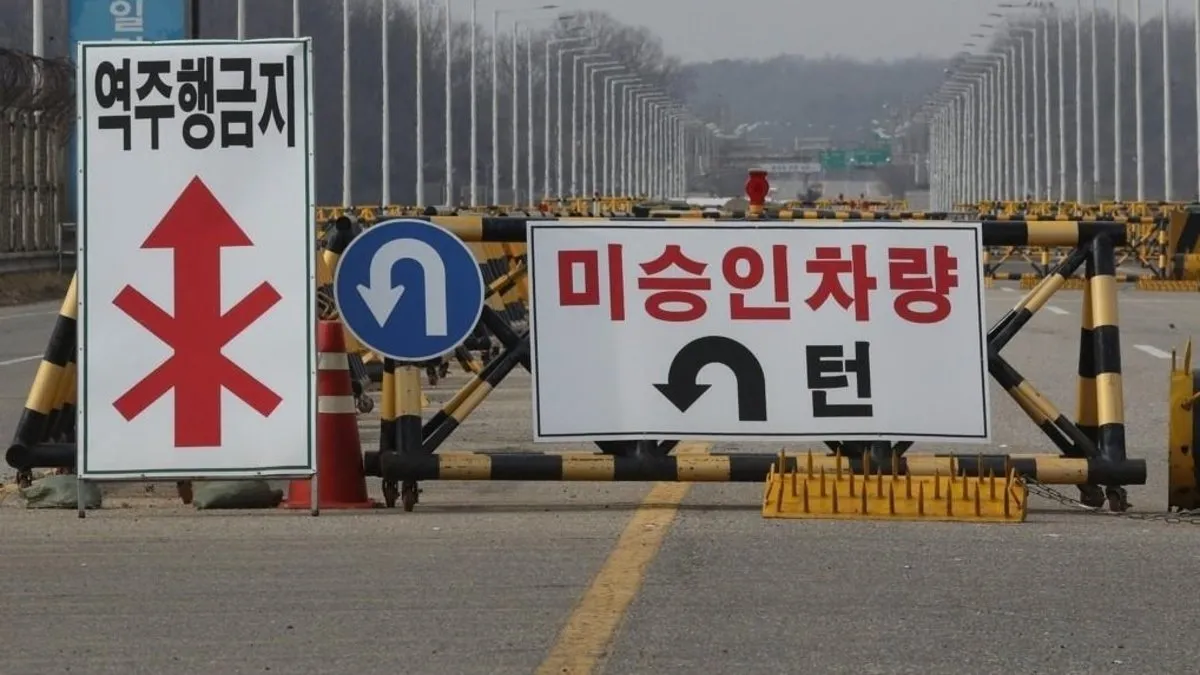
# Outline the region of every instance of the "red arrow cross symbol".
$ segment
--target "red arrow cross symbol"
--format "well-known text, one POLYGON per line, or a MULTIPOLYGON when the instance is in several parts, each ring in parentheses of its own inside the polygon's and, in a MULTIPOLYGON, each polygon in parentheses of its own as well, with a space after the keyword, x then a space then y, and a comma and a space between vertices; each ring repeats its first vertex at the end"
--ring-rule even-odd
POLYGON ((221 353, 223 347, 282 299, 274 287, 264 281, 226 313, 221 313, 221 248, 254 245, 199 177, 194 177, 142 245, 143 249, 173 249, 174 259, 174 317, 168 314, 132 286, 126 285, 113 301, 114 305, 174 350, 173 355, 117 399, 113 405, 126 420, 132 420, 169 391, 174 388, 175 447, 217 447, 222 443, 221 392, 224 387, 263 416, 269 416, 283 399, 221 353))

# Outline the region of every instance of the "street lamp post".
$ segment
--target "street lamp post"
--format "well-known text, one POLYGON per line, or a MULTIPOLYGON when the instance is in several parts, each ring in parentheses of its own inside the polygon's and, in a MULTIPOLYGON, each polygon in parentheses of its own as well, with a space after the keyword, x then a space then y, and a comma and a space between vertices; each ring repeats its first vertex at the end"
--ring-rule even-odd
MULTIPOLYGON (((584 131, 586 135, 586 116, 588 96, 587 87, 580 84, 581 79, 587 80, 587 69, 597 64, 587 63, 591 59, 608 57, 601 53, 587 53, 575 57, 574 61, 572 91, 571 151, 570 155, 571 167, 571 179, 570 194, 574 197, 579 198, 579 186, 577 169, 581 167, 582 162, 577 162, 577 149, 586 152, 586 142, 581 145, 577 131, 577 122, 582 122, 584 126, 584 131), (582 88, 582 116, 578 104, 578 93, 582 88)), ((586 162, 586 153, 581 158, 586 162)))
POLYGON ((453 178, 454 163, 453 158, 452 69, 453 57, 451 0, 444 0, 445 38, 445 121, 445 157, 444 162, 445 184, 444 205, 449 206, 455 205, 453 178))
POLYGON ((478 42, 477 38, 478 16, 478 0, 472 0, 470 25, 470 71, 469 80, 470 132, 469 169, 470 175, 469 198, 471 207, 476 207, 480 205, 478 198, 478 149, 477 70, 477 60, 478 42))
MULTIPOLYGON (((551 157, 550 153, 551 141, 550 135, 551 103, 551 82, 550 73, 552 68, 551 55, 552 48, 562 45, 583 41, 587 38, 575 37, 546 40, 545 47, 544 80, 544 118, 543 151, 543 201, 549 201, 551 196, 551 179, 550 175, 551 157)), ((562 111, 562 57, 565 50, 560 49, 558 53, 558 67, 556 89, 558 104, 556 135, 558 142, 558 160, 559 192, 555 197, 561 197, 561 143, 562 129, 561 125, 562 111)))
MULTIPOLYGON (((493 10, 491 55, 492 125, 491 133, 492 139, 492 161, 491 165, 492 179, 492 191, 491 200, 493 204, 498 203, 500 187, 499 158, 499 111, 498 66, 499 19, 502 14, 515 14, 557 9, 558 4, 547 4, 536 7, 515 9, 498 8, 493 10)), ((515 71, 516 67, 515 58, 515 29, 514 31, 514 61, 513 66, 515 90, 515 71)), ((516 169, 514 168, 514 184, 516 180, 516 169)), ((514 149, 516 141, 514 138, 514 149)))
POLYGON ((1134 17, 1135 37, 1134 43, 1135 57, 1135 103, 1136 159, 1135 167, 1136 173, 1136 200, 1142 203, 1145 199, 1144 147, 1143 92, 1142 64, 1141 15, 1141 0, 1134 0, 1135 13, 1134 17))
POLYGON ((616 95, 618 87, 626 86, 638 80, 637 76, 630 75, 622 77, 615 77, 608 80, 605 100, 604 117, 606 130, 603 154, 602 192, 609 197, 616 195, 615 171, 618 137, 616 131, 616 120, 618 109, 616 105, 616 95))
POLYGON ((1168 0, 1162 0, 1163 17, 1162 22, 1162 60, 1163 90, 1162 94, 1163 116, 1164 177, 1164 201, 1171 201, 1172 197, 1173 172, 1172 163, 1172 145, 1171 140, 1172 134, 1171 97, 1169 37, 1169 29, 1168 22, 1170 10, 1168 0))
POLYGON ((1082 203, 1084 199, 1083 181, 1084 182, 1082 121, 1082 51, 1081 38, 1082 0, 1076 0, 1074 16, 1074 31, 1075 83, 1074 96, 1075 118, 1075 170, 1076 174, 1075 201, 1082 203))
POLYGON ((1056 11, 1058 94, 1058 128, 1059 150, 1059 169, 1058 173, 1059 191, 1059 202, 1066 202, 1067 196, 1067 183, 1066 179, 1067 167, 1066 150, 1065 85, 1065 78, 1063 29, 1063 19, 1061 11, 1056 11))
POLYGON ((1113 101, 1114 182, 1114 199, 1117 203, 1122 201, 1122 157, 1121 72, 1121 46, 1122 10, 1121 0, 1114 0, 1114 50, 1113 101))
POLYGON ((633 146, 632 135, 635 126, 631 124, 633 115, 633 104, 637 93, 649 89, 651 85, 643 84, 625 87, 622 92, 621 137, 620 166, 621 164, 620 177, 621 193, 623 197, 628 198, 632 197, 631 169, 632 165, 631 156, 633 146))
POLYGON ((511 156, 511 178, 512 200, 514 206, 518 205, 520 200, 519 191, 519 143, 520 139, 519 126, 520 121, 518 101, 519 97, 518 60, 518 48, 519 36, 522 22, 515 21, 512 37, 511 70, 511 81, 512 85, 511 98, 512 117, 511 124, 512 129, 511 138, 512 151, 511 156))
POLYGON ((350 13, 348 0, 343 0, 342 11, 342 153, 342 178, 343 206, 348 207, 352 205, 352 166, 351 101, 350 56, 350 13))
POLYGON ((526 88, 527 120, 526 157, 528 205, 532 205, 536 202, 534 172, 534 137, 533 90, 534 83, 533 74, 533 54, 532 31, 526 31, 526 88))
MULTIPOLYGON (((1098 197, 1101 178, 1100 157, 1100 137, 1098 55, 1097 24, 1098 0, 1092 0, 1090 20, 1091 78, 1091 102, 1092 124, 1092 184, 1091 193, 1093 201, 1099 201, 1098 197)), ((1200 97, 1200 88, 1196 93, 1200 97)))
POLYGON ((416 135, 415 142, 416 164, 416 205, 422 207, 426 206, 424 191, 425 184, 424 177, 424 151, 423 86, 423 42, 424 32, 423 28, 422 7, 424 0, 417 0, 415 16, 416 25, 415 72, 416 135))
POLYGON ((656 138, 653 132, 654 124, 660 113, 661 104, 667 100, 667 96, 656 92, 642 99, 639 103, 645 103, 645 112, 639 116, 638 127, 640 140, 637 149, 640 159, 638 163, 640 193, 649 197, 655 197, 653 177, 656 169, 653 149, 656 138))
POLYGON ((1025 194, 1036 199, 1041 199, 1040 144, 1040 118, 1038 113, 1039 97, 1037 33, 1035 29, 1027 28, 1023 29, 1013 29, 1014 33, 1026 34, 1030 35, 1029 50, 1031 57, 1028 70, 1030 76, 1029 89, 1032 94, 1032 135, 1027 134, 1026 106, 1024 104, 1024 94, 1026 90, 1025 45, 1024 35, 1018 36, 1021 44, 1022 102, 1022 135, 1025 143, 1024 160, 1026 165, 1032 164, 1032 186, 1027 185, 1025 194), (1032 138, 1032 153, 1027 145, 1032 138), (1032 193, 1028 190, 1032 187, 1032 193))
MULTIPOLYGON (((607 132, 606 127, 597 132, 596 111, 597 107, 596 98, 596 77, 600 74, 600 91, 603 96, 607 91, 607 81, 612 77, 603 75, 623 70, 625 68, 619 64, 601 66, 597 64, 586 83, 591 94, 590 99, 589 135, 585 139, 590 145, 589 153, 590 169, 585 175, 584 184, 584 193, 591 198, 599 190, 598 170, 597 136, 600 136, 602 144, 607 142, 607 132)), ((607 104, 607 96, 601 105, 603 113, 607 104)))
MULTIPOLYGON (((1048 202, 1052 200, 1054 182, 1052 177, 1053 165, 1050 75, 1049 24, 1046 15, 1044 12, 1041 17, 1042 35, 1042 69, 1044 126, 1042 128, 1044 132, 1045 170, 1045 185, 1046 189, 1044 199, 1048 202)), ((1039 199, 1043 198, 1039 194, 1039 199)))
POLYGON ((572 88, 571 93, 572 135, 571 142, 574 143, 575 124, 575 100, 576 84, 574 74, 575 55, 587 49, 582 47, 561 49, 558 53, 556 131, 556 199, 562 200, 566 194, 564 183, 564 160, 563 139, 564 135, 563 120, 563 57, 568 54, 572 56, 572 88))
POLYGON ((389 65, 389 42, 388 38, 391 0, 381 0, 381 98, 381 141, 380 145, 381 165, 381 191, 380 202, 385 207, 391 203, 390 190, 390 78, 389 65))

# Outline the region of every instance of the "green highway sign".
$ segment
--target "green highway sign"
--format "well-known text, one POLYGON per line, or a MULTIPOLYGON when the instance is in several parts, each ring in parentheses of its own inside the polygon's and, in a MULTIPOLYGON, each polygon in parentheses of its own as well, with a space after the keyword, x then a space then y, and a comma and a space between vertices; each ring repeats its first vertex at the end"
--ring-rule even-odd
POLYGON ((853 167, 872 167, 890 163, 890 148, 877 148, 875 149, 841 150, 822 151, 820 155, 820 162, 823 170, 841 170, 853 167))

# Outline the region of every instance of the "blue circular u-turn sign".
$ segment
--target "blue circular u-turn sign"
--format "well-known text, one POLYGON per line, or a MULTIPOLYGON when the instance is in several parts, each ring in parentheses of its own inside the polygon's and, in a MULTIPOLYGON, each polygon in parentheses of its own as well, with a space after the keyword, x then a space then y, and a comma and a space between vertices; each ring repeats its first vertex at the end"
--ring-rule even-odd
POLYGON ((483 279, 476 259, 465 243, 444 228, 426 221, 410 219, 394 219, 375 224, 355 238, 342 254, 336 269, 333 288, 335 300, 345 326, 364 345, 382 355, 401 361, 421 361, 447 354, 470 336, 480 317, 484 303, 483 279))

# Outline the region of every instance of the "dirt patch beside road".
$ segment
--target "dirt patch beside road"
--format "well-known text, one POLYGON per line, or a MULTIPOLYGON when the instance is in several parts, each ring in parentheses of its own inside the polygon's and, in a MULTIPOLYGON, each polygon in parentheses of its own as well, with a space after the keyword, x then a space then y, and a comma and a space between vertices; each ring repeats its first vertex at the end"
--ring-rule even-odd
POLYGON ((0 275, 0 306, 10 306, 52 300, 61 300, 65 294, 72 277, 72 273, 46 272, 18 272, 0 275))

